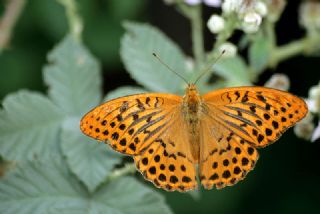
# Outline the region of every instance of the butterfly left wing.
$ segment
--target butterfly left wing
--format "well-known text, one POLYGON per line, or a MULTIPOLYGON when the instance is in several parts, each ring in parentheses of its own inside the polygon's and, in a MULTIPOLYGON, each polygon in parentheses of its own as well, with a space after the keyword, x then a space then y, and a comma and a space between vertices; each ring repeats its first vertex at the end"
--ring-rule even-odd
POLYGON ((91 137, 109 144, 116 151, 129 155, 133 155, 137 168, 144 176, 148 180, 152 182, 158 187, 171 191, 176 190, 181 191, 185 191, 196 188, 197 183, 195 178, 196 174, 195 166, 188 140, 189 137, 181 114, 182 97, 169 94, 140 94, 123 97, 109 101, 97 107, 84 116, 81 122, 80 127, 83 133, 91 137))
POLYGON ((152 143, 154 137, 167 127, 168 124, 171 110, 181 103, 181 97, 169 94, 149 94, 141 94, 126 96, 111 100, 93 109, 83 117, 80 123, 80 128, 83 133, 90 137, 108 144, 115 150, 121 153, 129 155, 135 155, 140 153, 148 146, 152 143))
POLYGON ((221 188, 227 185, 232 185, 243 178, 254 166, 258 158, 258 153, 256 148, 264 147, 274 142, 280 137, 283 132, 305 116, 307 112, 307 108, 305 102, 301 99, 289 93, 273 89, 261 87, 239 87, 235 88, 230 88, 214 91, 203 96, 204 103, 203 116, 201 123, 200 162, 200 179, 203 185, 207 188, 212 188, 215 184, 217 188, 221 188))

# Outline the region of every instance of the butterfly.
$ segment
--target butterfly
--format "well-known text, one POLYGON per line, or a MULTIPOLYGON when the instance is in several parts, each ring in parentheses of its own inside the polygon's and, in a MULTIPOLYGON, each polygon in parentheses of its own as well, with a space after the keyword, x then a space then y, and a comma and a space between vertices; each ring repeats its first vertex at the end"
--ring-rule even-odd
POLYGON ((149 93, 126 96, 111 100, 95 108, 84 116, 79 124, 83 133, 90 137, 104 142, 120 153, 133 156, 136 167, 148 181, 153 182, 155 186, 171 191, 177 190, 183 192, 197 188, 198 178, 204 188, 209 189, 214 187, 218 189, 233 185, 244 178, 254 167, 259 157, 257 149, 264 147, 273 143, 289 128, 304 117, 308 110, 305 102, 300 98, 287 92, 263 87, 238 87, 219 89, 200 96, 195 84, 189 84, 183 97, 174 94, 156 93, 149 93))

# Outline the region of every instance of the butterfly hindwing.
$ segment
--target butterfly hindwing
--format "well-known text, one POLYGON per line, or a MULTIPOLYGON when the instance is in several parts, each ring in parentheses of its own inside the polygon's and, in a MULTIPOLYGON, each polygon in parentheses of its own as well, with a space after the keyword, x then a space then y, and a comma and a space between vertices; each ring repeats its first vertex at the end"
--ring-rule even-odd
POLYGON ((226 129, 218 125, 209 116, 202 120, 201 124, 200 151, 199 176, 201 183, 206 189, 210 189, 214 186, 219 189, 228 186, 233 185, 244 178, 249 171, 253 169, 258 159, 259 155, 255 147, 226 129))
POLYGON ((176 111, 172 112, 172 124, 170 124, 170 128, 157 137, 157 138, 146 151, 139 155, 133 156, 137 167, 144 176, 147 179, 153 182, 158 187, 171 191, 177 190, 183 192, 189 190, 195 189, 197 185, 196 176, 196 170, 194 158, 193 158, 186 125, 182 119, 180 112, 176 111))

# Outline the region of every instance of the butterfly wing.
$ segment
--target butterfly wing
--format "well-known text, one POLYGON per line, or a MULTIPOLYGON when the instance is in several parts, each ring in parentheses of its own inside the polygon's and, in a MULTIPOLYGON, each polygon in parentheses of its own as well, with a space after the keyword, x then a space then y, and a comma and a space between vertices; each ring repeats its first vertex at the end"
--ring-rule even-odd
POLYGON ((94 109, 83 117, 81 121, 80 127, 83 133, 91 137, 109 144, 116 151, 129 155, 133 155, 137 167, 143 175, 157 186, 171 191, 175 190, 184 191, 195 188, 196 184, 195 175, 196 172, 191 153, 191 149, 188 145, 188 136, 187 129, 183 128, 186 125, 182 119, 181 111, 182 97, 169 94, 145 94, 133 95, 112 100, 94 109))
POLYGON ((201 122, 200 163, 200 179, 205 188, 212 188, 214 184, 217 188, 221 188, 227 185, 232 185, 243 178, 254 166, 258 158, 258 153, 255 148, 264 147, 274 142, 280 137, 283 132, 305 116, 308 110, 305 102, 301 99, 289 93, 273 89, 261 87, 238 87, 219 90, 204 95, 203 98, 205 105, 203 112, 204 116, 201 122))
POLYGON ((168 191, 172 191, 177 190, 182 192, 194 189, 197 187, 195 162, 192 155, 191 147, 189 143, 189 136, 187 130, 186 124, 182 118, 181 109, 177 109, 171 112, 171 123, 165 131, 157 137, 157 138, 144 153, 133 157, 134 158, 137 168, 141 171, 145 178, 153 182, 158 187, 160 187, 168 191))

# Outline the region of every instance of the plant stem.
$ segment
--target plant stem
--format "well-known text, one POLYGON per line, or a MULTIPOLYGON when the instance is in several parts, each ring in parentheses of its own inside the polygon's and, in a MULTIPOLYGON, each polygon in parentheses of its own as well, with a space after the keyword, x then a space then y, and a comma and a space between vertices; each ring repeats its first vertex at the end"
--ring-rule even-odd
POLYGON ((6 4, 6 8, 3 16, 0 22, 0 52, 5 48, 7 47, 11 37, 12 31, 16 22, 22 11, 26 2, 25 0, 11 0, 6 4))
POLYGON ((75 39, 79 41, 81 40, 81 36, 83 29, 83 23, 81 18, 78 14, 75 0, 56 0, 60 3, 65 7, 67 17, 69 24, 69 29, 70 33, 74 38, 75 39))
POLYGON ((270 21, 266 21, 265 24, 265 29, 267 36, 270 40, 272 46, 271 49, 273 50, 275 48, 277 44, 275 32, 275 23, 270 21))
POLYGON ((193 52, 195 57, 195 67, 198 72, 200 72, 200 70, 203 65, 205 58, 204 44, 203 37, 203 30, 202 13, 202 9, 201 4, 200 4, 193 7, 193 10, 191 10, 190 18, 191 24, 193 48, 193 52))
POLYGON ((271 67, 275 67, 280 62, 292 57, 301 53, 304 53, 311 52, 313 48, 318 46, 320 45, 317 45, 319 42, 315 40, 312 40, 308 38, 304 38, 299 40, 298 40, 282 46, 274 48, 271 55, 271 60, 270 58, 269 64, 271 67))

